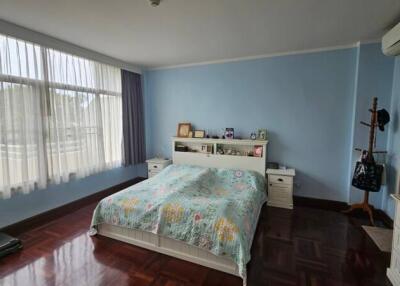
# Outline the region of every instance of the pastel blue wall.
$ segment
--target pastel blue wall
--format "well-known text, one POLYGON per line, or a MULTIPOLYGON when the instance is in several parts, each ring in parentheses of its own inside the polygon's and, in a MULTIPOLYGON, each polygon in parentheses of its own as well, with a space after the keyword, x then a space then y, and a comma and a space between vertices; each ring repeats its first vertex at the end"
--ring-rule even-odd
POLYGON ((148 142, 149 156, 159 154, 171 156, 171 136, 175 135, 178 122, 190 121, 197 128, 217 132, 226 127, 234 127, 237 135, 248 138, 250 133, 260 128, 267 128, 269 133, 268 161, 276 161, 297 169, 295 194, 305 196, 344 201, 348 201, 349 179, 349 148, 352 136, 352 124, 353 98, 355 86, 356 49, 344 49, 333 51, 294 55, 226 63, 149 71, 145 73, 145 91, 148 128, 148 142))
MULTIPOLYGON (((373 97, 378 97, 378 109, 384 108, 390 112, 394 61, 392 57, 388 57, 382 54, 380 44, 368 44, 366 45, 361 45, 356 48, 357 52, 357 66, 355 90, 354 89, 353 131, 352 146, 350 150, 351 166, 351 170, 354 170, 355 164, 361 153, 353 149, 358 148, 368 149, 369 128, 360 124, 361 120, 369 123, 371 113, 368 111, 371 106, 373 97)), ((383 186, 380 192, 370 193, 370 201, 376 208, 381 209, 384 195, 387 191, 386 186, 383 186)), ((384 132, 378 131, 377 133, 376 150, 387 150, 388 127, 384 132)), ((358 202, 362 200, 364 193, 356 188, 351 187, 349 194, 349 201, 352 203, 358 202)), ((385 155, 376 154, 375 159, 383 164, 386 159, 385 155)), ((348 175, 352 177, 352 171, 348 175)))
POLYGON ((390 194, 395 193, 400 191, 400 57, 396 57, 395 66, 393 76, 392 101, 391 102, 391 121, 389 127, 388 152, 388 187, 387 192, 383 194, 383 208, 393 219, 394 215, 394 201, 390 198, 390 194))
POLYGON ((25 195, 16 195, 9 199, 4 200, 0 200, 0 228, 12 224, 71 202, 90 195, 136 177, 140 176, 145 177, 147 170, 145 164, 123 168, 118 168, 87 177, 82 179, 59 185, 55 185, 43 190, 38 190, 25 195))

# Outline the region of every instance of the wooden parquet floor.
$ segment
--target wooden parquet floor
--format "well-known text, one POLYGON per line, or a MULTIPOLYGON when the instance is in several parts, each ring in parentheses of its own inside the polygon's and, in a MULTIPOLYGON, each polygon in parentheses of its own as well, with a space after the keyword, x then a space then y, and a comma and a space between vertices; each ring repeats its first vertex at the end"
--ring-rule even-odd
MULTIPOLYGON (((26 232, 20 236, 24 245, 24 250, 0 260, 0 286, 66 285, 70 286, 91 285, 102 285, 121 286, 126 285, 149 286, 201 285, 218 286, 239 286, 243 284, 240 278, 214 270, 100 236, 92 237, 88 236, 88 228, 95 205, 91 204, 75 212, 67 214, 40 227, 26 232)), ((391 285, 385 274, 389 261, 389 254, 381 252, 361 228, 361 224, 367 224, 367 219, 352 218, 336 212, 297 206, 293 211, 264 206, 252 248, 252 259, 248 266, 248 286, 263 285, 277 286, 282 285, 317 286, 376 285, 391 285)))

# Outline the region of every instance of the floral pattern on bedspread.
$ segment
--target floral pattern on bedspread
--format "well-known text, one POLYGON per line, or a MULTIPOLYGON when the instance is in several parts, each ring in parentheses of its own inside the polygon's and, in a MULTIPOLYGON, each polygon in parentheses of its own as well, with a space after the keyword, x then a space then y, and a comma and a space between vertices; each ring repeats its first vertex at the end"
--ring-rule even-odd
POLYGON ((150 232, 185 242, 209 251, 216 255, 229 257, 238 265, 239 273, 246 280, 246 265, 250 258, 250 249, 256 226, 259 212, 266 199, 264 177, 253 171, 208 168, 184 165, 171 165, 156 176, 103 199, 95 209, 91 225, 91 232, 96 234, 96 226, 105 223, 150 232))

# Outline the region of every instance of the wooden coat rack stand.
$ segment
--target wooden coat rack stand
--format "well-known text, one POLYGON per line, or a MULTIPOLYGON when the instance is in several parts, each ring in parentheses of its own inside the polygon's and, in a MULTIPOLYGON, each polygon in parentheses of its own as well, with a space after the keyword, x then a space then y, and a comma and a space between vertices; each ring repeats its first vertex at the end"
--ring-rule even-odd
MULTIPOLYGON (((368 153, 366 158, 367 162, 374 162, 373 153, 386 153, 386 151, 374 151, 374 144, 376 132, 377 122, 377 99, 375 96, 373 99, 372 109, 368 109, 371 113, 370 124, 363 122, 359 122, 363 125, 370 127, 369 136, 368 153)), ((371 225, 374 225, 373 210, 373 206, 369 204, 369 191, 364 191, 364 197, 363 202, 354 204, 351 205, 349 209, 344 211, 344 213, 348 213, 356 209, 362 209, 363 211, 368 213, 371 225)), ((362 151, 362 149, 356 148, 357 151, 362 151)))

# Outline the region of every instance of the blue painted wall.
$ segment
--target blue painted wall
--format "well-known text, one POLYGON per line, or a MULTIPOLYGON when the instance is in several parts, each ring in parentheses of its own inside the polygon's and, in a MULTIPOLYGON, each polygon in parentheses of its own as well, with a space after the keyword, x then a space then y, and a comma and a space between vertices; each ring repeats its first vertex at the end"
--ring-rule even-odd
POLYGON ((390 198, 390 194, 400 192, 400 57, 397 57, 395 63, 393 78, 392 98, 391 105, 391 121, 389 127, 388 152, 388 187, 387 191, 383 195, 383 208, 393 219, 394 215, 394 201, 390 198))
POLYGON ((349 148, 352 136, 352 115, 354 100, 356 61, 356 49, 351 49, 315 53, 294 55, 191 67, 149 71, 145 73, 145 91, 148 128, 148 143, 149 156, 159 154, 171 156, 171 136, 175 135, 178 122, 190 121, 197 129, 204 129, 219 133, 221 128, 234 127, 237 135, 247 137, 258 128, 268 128, 270 142, 268 157, 269 161, 276 161, 297 169, 295 194, 305 196, 344 201, 348 201, 349 179, 349 148))
POLYGON ((55 185, 43 190, 38 190, 26 195, 16 195, 9 199, 4 200, 0 200, 0 228, 17 222, 58 207, 73 201, 87 196, 128 180, 140 176, 144 177, 148 175, 145 163, 140 165, 123 168, 118 168, 87 177, 86 178, 59 185, 55 185))

